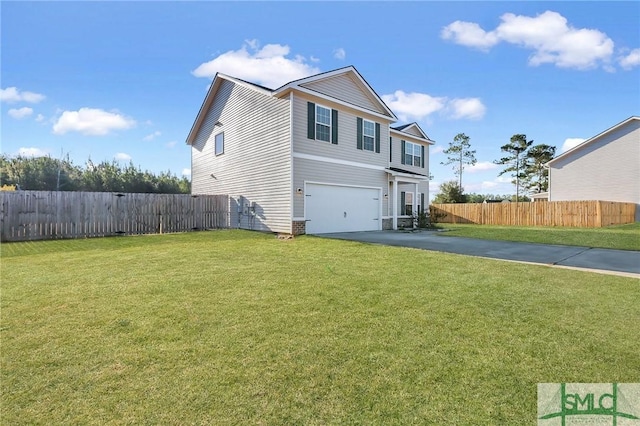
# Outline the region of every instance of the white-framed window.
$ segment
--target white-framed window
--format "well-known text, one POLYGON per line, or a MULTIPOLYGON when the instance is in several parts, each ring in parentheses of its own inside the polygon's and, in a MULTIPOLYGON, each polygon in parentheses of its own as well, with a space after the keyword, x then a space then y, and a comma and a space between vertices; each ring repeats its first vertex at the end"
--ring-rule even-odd
POLYGON ((331 140, 331 109, 318 105, 316 105, 316 139, 328 142, 332 141, 331 140))
POLYGON ((371 121, 365 120, 363 118, 363 150, 375 151, 375 123, 371 121))
POLYGON ((410 142, 406 142, 405 147, 405 163, 403 164, 410 165, 421 167, 421 161, 422 149, 421 145, 410 142))
POLYGON ((224 153, 224 132, 218 133, 220 134, 215 135, 215 154, 216 156, 220 155, 224 153))
MULTIPOLYGON (((401 206, 401 215, 411 216, 414 214, 413 209, 413 202, 414 192, 401 192, 401 200, 404 200, 404 205, 401 206)), ((416 206, 416 213, 422 212, 422 198, 423 198, 421 193, 417 193, 416 206)))
POLYGON ((410 216, 413 214, 413 197, 414 193, 410 192, 406 192, 405 195, 405 213, 403 214, 410 216))

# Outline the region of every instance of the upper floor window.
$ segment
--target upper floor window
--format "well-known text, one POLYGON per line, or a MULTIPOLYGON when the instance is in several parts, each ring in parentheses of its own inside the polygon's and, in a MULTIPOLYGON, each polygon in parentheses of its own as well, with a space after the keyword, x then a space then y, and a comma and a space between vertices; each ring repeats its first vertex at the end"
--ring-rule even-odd
POLYGON ((330 142, 331 134, 331 110, 316 104, 316 139, 328 142, 330 142))
POLYGON ((374 151, 375 147, 375 134, 376 136, 375 127, 375 123, 367 120, 363 120, 363 149, 365 150, 374 151))
POLYGON ((224 132, 218 133, 220 134, 215 135, 215 156, 220 155, 224 153, 224 132))
POLYGON ((404 164, 408 165, 412 165, 417 167, 421 167, 422 161, 422 146, 411 142, 405 142, 404 164))
POLYGON ((358 117, 356 121, 357 127, 356 126, 357 137, 357 149, 371 151, 376 153, 380 153, 380 139, 381 129, 380 124, 358 117))
POLYGON ((332 109, 318 105, 312 102, 307 102, 307 136, 309 139, 330 142, 333 144, 338 144, 338 110, 332 109))

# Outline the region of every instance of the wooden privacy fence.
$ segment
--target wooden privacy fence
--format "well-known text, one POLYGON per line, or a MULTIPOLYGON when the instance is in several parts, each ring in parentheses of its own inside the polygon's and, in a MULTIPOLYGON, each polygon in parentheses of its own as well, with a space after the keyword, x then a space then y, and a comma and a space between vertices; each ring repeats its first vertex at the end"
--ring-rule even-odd
POLYGON ((601 201, 559 201, 555 202, 486 203, 446 204, 432 204, 431 216, 439 223, 469 223, 493 225, 520 226, 553 226, 576 227, 600 227, 634 222, 636 205, 632 203, 628 203, 601 201))
POLYGON ((132 193, 45 191, 1 191, 0 234, 0 241, 16 241, 90 237, 178 232, 198 229, 227 228, 229 223, 229 199, 227 195, 152 194, 132 193))

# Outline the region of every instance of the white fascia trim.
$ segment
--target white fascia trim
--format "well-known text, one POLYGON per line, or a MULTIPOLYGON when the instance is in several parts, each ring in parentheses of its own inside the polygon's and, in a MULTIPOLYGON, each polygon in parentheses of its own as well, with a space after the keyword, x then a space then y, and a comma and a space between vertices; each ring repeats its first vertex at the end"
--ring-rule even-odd
POLYGON ((381 171, 385 171, 385 167, 370 164, 362 163, 346 160, 332 158, 302 153, 297 152, 293 152, 293 157, 303 159, 323 162, 348 166, 357 167, 381 171))
POLYGON ((393 179, 399 182, 403 182, 418 183, 423 181, 427 181, 430 179, 426 176, 419 176, 411 174, 403 173, 385 169, 386 172, 393 177, 393 179))
POLYGON ((296 87, 292 89, 306 94, 326 100, 330 102, 338 104, 358 111, 381 119, 387 122, 392 123, 398 119, 394 116, 387 115, 371 110, 358 106, 357 105, 334 98, 313 90, 302 87, 296 87))
POLYGON ((300 84, 306 84, 310 82, 316 81, 327 78, 346 73, 350 71, 356 71, 352 65, 345 67, 325 72, 302 78, 286 83, 282 86, 273 91, 275 95, 277 95, 284 92, 288 89, 296 87, 300 84))
POLYGON ((391 134, 395 134, 403 138, 408 139, 412 139, 426 143, 430 145, 434 145, 435 143, 436 142, 427 138, 422 138, 409 133, 404 132, 391 128, 390 127, 390 132, 391 134))
POLYGON ((571 155, 576 152, 589 145, 596 140, 622 127, 628 123, 636 120, 640 120, 640 117, 636 116, 632 116, 625 120, 602 132, 597 135, 590 138, 584 141, 578 145, 563 153, 559 155, 545 164, 546 167, 550 167, 550 165, 556 162, 561 159, 571 155))
POLYGON ((294 217, 293 216, 292 221, 305 221, 307 220, 303 217, 294 217))
POLYGON ((218 77, 225 79, 249 89, 253 90, 266 95, 270 96, 274 95, 272 90, 267 90, 252 84, 228 75, 220 73, 218 73, 218 77))

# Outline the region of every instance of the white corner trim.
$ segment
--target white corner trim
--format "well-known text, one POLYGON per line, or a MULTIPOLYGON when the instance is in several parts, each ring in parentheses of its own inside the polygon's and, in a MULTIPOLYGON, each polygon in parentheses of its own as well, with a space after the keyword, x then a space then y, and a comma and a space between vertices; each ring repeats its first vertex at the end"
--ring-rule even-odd
POLYGON ((346 160, 339 159, 320 156, 296 152, 293 152, 293 157, 303 159, 323 162, 348 166, 357 167, 381 171, 385 171, 385 167, 376 165, 357 162, 346 160))

